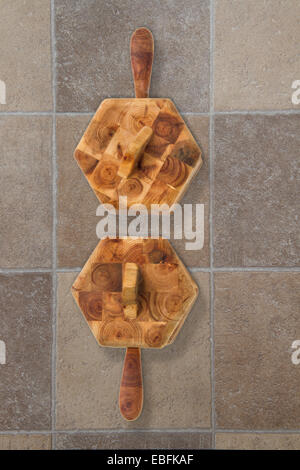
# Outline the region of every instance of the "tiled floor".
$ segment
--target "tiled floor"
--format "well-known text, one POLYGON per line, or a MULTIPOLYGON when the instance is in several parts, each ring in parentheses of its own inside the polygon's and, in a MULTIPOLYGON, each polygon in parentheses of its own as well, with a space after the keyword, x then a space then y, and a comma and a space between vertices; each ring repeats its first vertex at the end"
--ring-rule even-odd
POLYGON ((0 267, 1 314, 0 319, 0 409, 0 449, 136 448, 153 448, 300 449, 300 366, 292 362, 293 342, 300 339, 300 325, 299 146, 300 105, 292 104, 292 82, 300 80, 299 31, 299 0, 190 0, 183 9, 181 0, 120 1, 84 0, 15 0, 1 3, 0 36, 3 52, 0 61, 0 135, 1 142, 0 267), (116 405, 124 351, 98 347, 70 295, 70 285, 96 244, 97 200, 72 157, 74 148, 102 98, 133 95, 129 56, 129 38, 135 27, 147 25, 155 36, 155 58, 150 95, 172 97, 202 148, 205 163, 181 202, 205 204, 205 241, 202 251, 186 251, 183 241, 170 240, 199 285, 200 295, 174 345, 159 351, 143 351, 145 406, 139 421, 128 424, 121 419, 116 405), (6 86, 6 98, 3 100, 3 81, 6 86))

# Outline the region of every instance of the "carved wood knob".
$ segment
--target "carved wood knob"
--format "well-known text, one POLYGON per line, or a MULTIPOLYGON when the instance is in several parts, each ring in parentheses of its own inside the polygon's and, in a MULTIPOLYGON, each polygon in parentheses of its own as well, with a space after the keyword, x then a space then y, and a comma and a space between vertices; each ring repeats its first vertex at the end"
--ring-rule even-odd
POLYGON ((118 170, 118 175, 122 177, 129 177, 132 172, 137 165, 139 160, 143 153, 153 134, 153 129, 145 125, 138 133, 133 140, 129 145, 123 157, 118 170))
POLYGON ((138 290, 138 286, 140 279, 139 266, 135 263, 125 263, 124 268, 123 274, 122 289, 122 299, 124 311, 124 315, 126 319, 130 320, 134 320, 137 316, 138 305, 137 304, 138 290))

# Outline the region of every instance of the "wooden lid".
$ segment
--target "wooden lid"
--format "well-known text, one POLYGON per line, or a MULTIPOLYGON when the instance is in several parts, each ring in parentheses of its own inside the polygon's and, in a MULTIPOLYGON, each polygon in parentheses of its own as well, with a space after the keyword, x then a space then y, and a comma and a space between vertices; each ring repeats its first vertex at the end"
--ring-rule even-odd
POLYGON ((136 203, 144 204, 148 208, 153 204, 172 204, 178 202, 184 193, 191 179, 202 164, 201 151, 173 103, 170 99, 142 98, 132 99, 107 99, 102 102, 77 147, 74 156, 100 202, 109 203, 118 208, 119 196, 127 196, 129 206, 136 203))
POLYGON ((104 346, 123 347, 161 348, 173 341, 180 329, 197 296, 198 289, 195 283, 168 241, 164 239, 107 239, 101 240, 72 286, 73 295, 99 344, 104 346))

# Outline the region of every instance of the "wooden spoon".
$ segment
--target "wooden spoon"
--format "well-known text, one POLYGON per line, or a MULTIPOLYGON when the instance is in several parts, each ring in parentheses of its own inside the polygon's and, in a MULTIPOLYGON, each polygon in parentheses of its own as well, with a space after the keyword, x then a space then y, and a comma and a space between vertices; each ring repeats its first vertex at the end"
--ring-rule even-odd
MULTIPOLYGON (((143 385, 142 376, 141 353, 140 348, 134 348, 128 347, 125 356, 122 376, 119 397, 119 405, 122 416, 127 420, 131 421, 137 419, 142 411, 143 401, 143 385)), ((132 72, 134 81, 135 93, 136 98, 148 98, 149 94, 150 85, 154 52, 154 42, 152 34, 149 30, 143 27, 138 29, 132 34, 130 46, 132 72)), ((126 284, 126 278, 123 282, 123 292, 126 284)), ((139 287, 136 284, 136 289, 139 287)))

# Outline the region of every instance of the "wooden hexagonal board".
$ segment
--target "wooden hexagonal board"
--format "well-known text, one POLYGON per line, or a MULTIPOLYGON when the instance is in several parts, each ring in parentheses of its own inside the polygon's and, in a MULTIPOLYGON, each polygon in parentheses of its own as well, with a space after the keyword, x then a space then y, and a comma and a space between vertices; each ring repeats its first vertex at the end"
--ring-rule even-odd
POLYGON ((201 151, 180 115, 171 100, 167 99, 133 98, 135 99, 107 99, 102 102, 77 147, 74 156, 100 202, 109 203, 118 208, 119 196, 127 196, 128 206, 137 203, 143 204, 148 208, 153 204, 166 204, 170 206, 182 197, 190 181, 202 164, 201 151))
POLYGON ((108 238, 101 240, 72 286, 72 291, 75 299, 99 344, 103 346, 124 347, 161 348, 174 340, 191 308, 197 296, 198 290, 197 286, 167 240, 163 239, 140 239, 126 238, 111 239, 108 238), (137 296, 137 312, 136 317, 132 319, 125 314, 124 297, 124 268, 130 265, 137 265, 139 272, 139 280, 137 296))

